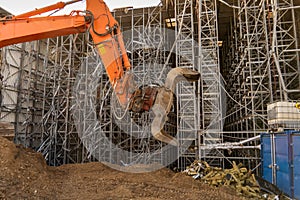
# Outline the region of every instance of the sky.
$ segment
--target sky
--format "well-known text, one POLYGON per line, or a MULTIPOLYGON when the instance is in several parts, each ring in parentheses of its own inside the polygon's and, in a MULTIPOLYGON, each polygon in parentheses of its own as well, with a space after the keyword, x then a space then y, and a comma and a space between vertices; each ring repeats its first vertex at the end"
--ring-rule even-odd
MULTIPOLYGON (((53 4, 54 4, 60 1, 64 1, 65 2, 70 0, 0 0, 0 7, 1 7, 14 15, 16 15, 33 10, 36 8, 39 8, 53 4)), ((161 1, 159 0, 104 0, 107 4, 111 11, 115 8, 117 8, 129 6, 133 6, 134 8, 152 6, 156 6, 161 1)), ((57 13, 58 14, 67 14, 71 12, 73 10, 85 10, 85 1, 81 2, 79 2, 68 6, 64 8, 64 10, 57 13)))

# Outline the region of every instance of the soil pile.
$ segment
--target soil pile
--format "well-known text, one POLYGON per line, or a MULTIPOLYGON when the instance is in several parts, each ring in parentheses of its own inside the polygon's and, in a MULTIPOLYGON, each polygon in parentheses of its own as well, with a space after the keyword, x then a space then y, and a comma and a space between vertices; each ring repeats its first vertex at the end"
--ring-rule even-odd
POLYGON ((232 190, 225 187, 215 188, 195 180, 181 173, 175 173, 165 168, 149 173, 126 173, 112 169, 101 163, 73 164, 56 167, 47 166, 41 154, 36 153, 31 150, 14 144, 6 139, 0 137, 0 199, 142 199, 146 200, 163 199, 176 199, 221 200, 238 200, 243 198, 239 196, 232 190))

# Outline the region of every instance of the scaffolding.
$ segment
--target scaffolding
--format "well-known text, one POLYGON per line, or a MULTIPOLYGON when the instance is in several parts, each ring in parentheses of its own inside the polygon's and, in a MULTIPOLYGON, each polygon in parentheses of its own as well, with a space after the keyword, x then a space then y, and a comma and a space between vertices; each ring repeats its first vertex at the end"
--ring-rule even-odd
POLYGON ((222 143, 223 141, 223 137, 221 133, 223 128, 222 95, 220 67, 219 55, 217 17, 217 2, 212 0, 198 1, 198 6, 199 46, 199 61, 201 77, 201 117, 201 126, 199 150, 200 158, 205 160, 212 165, 223 167, 223 154, 221 150, 213 150, 204 148, 206 145, 222 143))
POLYGON ((41 127, 38 120, 42 117, 42 110, 41 106, 37 100, 42 92, 39 82, 41 66, 37 46, 38 42, 33 42, 31 43, 23 44, 16 46, 11 46, 3 50, 2 58, 3 58, 2 62, 8 65, 6 67, 2 67, 1 72, 3 76, 2 91, 2 97, 1 115, 2 121, 9 122, 14 122, 15 128, 15 132, 19 132, 18 137, 15 137, 15 142, 19 144, 23 144, 28 147, 36 148, 40 141, 41 127))
MULTIPOLYGON (((187 83, 185 82, 178 85, 176 94, 177 100, 177 111, 178 115, 177 128, 177 137, 179 142, 178 155, 180 156, 178 160, 178 166, 180 170, 184 170, 186 166, 190 165, 198 156, 197 154, 198 144, 198 131, 199 123, 197 101, 200 98, 196 86, 199 83, 187 83)), ((176 45, 176 67, 189 68, 199 71, 199 69, 196 64, 197 63, 196 54, 197 45, 195 40, 194 27, 194 0, 184 0, 186 1, 175 0, 175 15, 176 25, 175 29, 176 37, 175 41, 176 45)))
POLYGON ((1 73, 4 77, 2 89, 3 100, 1 108, 1 121, 13 123, 15 126, 15 142, 34 149, 42 153, 50 165, 59 165, 69 163, 82 161, 81 153, 77 152, 81 143, 74 128, 73 121, 70 114, 70 102, 72 98, 70 92, 71 85, 74 84, 75 75, 78 68, 79 60, 78 56, 83 53, 84 40, 82 39, 83 35, 72 35, 62 37, 25 43, 18 45, 14 45, 4 48, 2 55, 3 60, 2 62, 1 73))
POLYGON ((76 34, 67 36, 54 38, 46 40, 43 48, 45 52, 43 52, 46 56, 43 61, 43 76, 40 81, 43 81, 43 92, 41 95, 42 99, 43 111, 41 122, 43 126, 42 137, 42 143, 38 149, 47 159, 49 164, 55 166, 68 163, 81 162, 85 159, 81 155, 80 141, 71 115, 72 87, 74 84, 77 73, 81 64, 81 56, 85 51, 84 46, 86 46, 85 38, 85 34, 76 34))
POLYGON ((122 28, 123 36, 132 66, 132 72, 138 86, 153 85, 162 85, 169 70, 174 67, 192 68, 201 72, 201 79, 196 83, 179 83, 176 89, 174 105, 169 115, 165 130, 179 140, 179 147, 172 147, 155 140, 150 133, 150 124, 154 113, 148 112, 138 116, 120 108, 110 85, 104 69, 88 34, 78 34, 25 43, 6 47, 1 50, 1 73, 4 77, 2 83, 1 121, 15 124, 15 142, 34 149, 42 153, 50 165, 57 165, 98 160, 120 165, 159 163, 172 166, 182 170, 196 159, 204 159, 212 165, 223 167, 234 160, 243 163, 250 169, 259 169, 260 155, 258 135, 268 130, 267 117, 267 104, 279 101, 292 101, 300 98, 299 16, 298 5, 292 0, 231 0, 225 5, 224 1, 210 0, 175 0, 173 6, 160 4, 155 7, 137 9, 129 8, 116 9, 113 13, 122 28), (220 41, 219 13, 223 11, 221 4, 227 6, 231 17, 228 26, 226 40, 220 41))
MULTIPOLYGON (((76 82, 74 91, 77 91, 75 95, 75 105, 76 110, 81 110, 82 115, 77 111, 75 118, 76 124, 82 124, 76 129, 79 131, 85 147, 88 149, 89 155, 97 160, 120 165, 146 164, 159 163, 163 166, 169 165, 176 160, 177 156, 176 147, 167 145, 155 140, 151 134, 151 124, 153 117, 152 111, 143 113, 138 115, 130 112, 126 109, 121 108, 108 81, 107 77, 99 59, 95 57, 87 57, 78 76, 80 79, 76 82), (90 83, 100 83, 97 85, 90 83)), ((168 38, 173 36, 164 29, 165 25, 163 15, 163 7, 159 5, 155 7, 136 9, 129 8, 119 9, 114 12, 115 17, 119 22, 122 29, 123 36, 127 51, 131 61, 132 68, 131 72, 134 76, 137 87, 141 87, 149 85, 162 85, 166 77, 167 73, 171 68, 172 63, 167 60, 167 55, 170 51, 168 38)), ((168 121, 164 129, 171 134, 176 134, 176 124, 177 116, 175 108, 168 116, 168 121)), ((87 52, 94 52, 93 55, 97 55, 91 47, 87 52)))
MULTIPOLYGON (((231 132, 224 136, 224 141, 234 141, 254 137, 268 130, 267 119, 267 104, 277 101, 292 100, 296 99, 293 92, 299 91, 299 55, 296 32, 294 9, 293 1, 236 1, 237 9, 234 9, 234 14, 229 31, 229 36, 223 51, 224 74, 227 81, 227 85, 226 90, 230 97, 227 104, 228 106, 225 130, 231 132)), ((254 149, 237 152, 233 152, 228 158, 237 159, 245 164, 250 168, 255 168, 259 163, 260 152, 254 149)), ((252 145, 259 145, 255 141, 252 145)))

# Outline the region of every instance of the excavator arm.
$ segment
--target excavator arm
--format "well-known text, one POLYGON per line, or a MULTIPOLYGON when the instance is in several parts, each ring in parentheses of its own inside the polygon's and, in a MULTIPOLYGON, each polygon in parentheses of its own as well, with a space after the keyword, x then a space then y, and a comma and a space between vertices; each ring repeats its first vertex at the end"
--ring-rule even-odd
POLYGON ((120 104, 124 109, 128 107, 130 112, 140 113, 153 109, 155 117, 152 123, 151 130, 154 137, 159 140, 174 145, 178 145, 177 140, 164 131, 163 127, 167 119, 167 115, 170 111, 173 99, 174 85, 183 78, 189 81, 195 81, 199 79, 200 74, 194 70, 175 68, 170 71, 167 77, 166 84, 160 87, 155 87, 147 86, 143 88, 137 88, 130 71, 131 67, 126 51, 119 25, 113 16, 103 0, 86 0, 86 11, 73 11, 70 15, 56 16, 45 16, 47 17, 36 16, 44 13, 61 9, 67 5, 83 0, 73 0, 68 2, 62 2, 38 9, 16 16, 10 16, 0 19, 0 48, 9 45, 24 42, 78 33, 89 32, 100 57, 115 93, 120 104))
POLYGON ((103 0, 86 0, 86 11, 74 11, 69 15, 57 16, 35 17, 38 15, 51 11, 53 11, 64 8, 65 6, 83 0, 73 0, 68 2, 61 2, 25 13, 20 15, 0 19, 0 48, 9 45, 24 42, 48 38, 59 36, 85 32, 89 31, 103 63, 106 69, 107 74, 112 85, 123 108, 127 107, 128 101, 130 98, 130 93, 133 93, 134 88, 134 84, 130 84, 132 78, 130 74, 124 74, 124 70, 129 71, 131 66, 126 52, 118 23, 114 18, 103 0))
POLYGON ((0 47, 23 42, 59 36, 85 32, 89 30, 99 54, 100 55, 108 74, 110 82, 114 85, 124 74, 124 70, 130 70, 130 63, 128 58, 126 52, 118 23, 113 17, 105 3, 101 0, 86 0, 86 11, 73 11, 70 15, 39 17, 33 17, 50 11, 64 8, 65 6, 83 0, 74 0, 67 2, 62 2, 12 17, 7 17, 0 20, 0 47))
POLYGON ((71 16, 56 16, 46 17, 28 18, 0 19, 1 26, 0 24, 0 47, 2 47, 13 44, 42 39, 55 37, 58 36, 67 35, 75 33, 81 33, 86 31, 87 29, 86 25, 87 17, 82 16, 77 13, 73 13, 75 14, 71 16))

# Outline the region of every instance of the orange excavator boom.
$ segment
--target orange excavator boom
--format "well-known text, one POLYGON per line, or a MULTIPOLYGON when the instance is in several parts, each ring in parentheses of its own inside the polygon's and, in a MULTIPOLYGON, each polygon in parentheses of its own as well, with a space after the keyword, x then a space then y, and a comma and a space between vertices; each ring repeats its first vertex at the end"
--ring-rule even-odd
POLYGON ((7 17, 0 19, 0 48, 6 46, 18 43, 66 35, 79 33, 83 33, 89 30, 102 61, 106 69, 107 74, 112 85, 119 91, 117 96, 122 106, 126 107, 130 98, 129 88, 135 87, 127 84, 131 81, 130 77, 125 77, 124 70, 129 70, 131 66, 126 52, 118 23, 114 18, 103 0, 86 0, 86 11, 73 11, 70 15, 54 16, 45 16, 47 17, 36 16, 47 12, 64 8, 65 6, 83 0, 74 0, 67 2, 61 2, 15 16, 7 17))
POLYGON ((84 33, 87 29, 86 24, 86 17, 79 15, 70 16, 66 15, 64 16, 38 17, 36 18, 14 18, 9 20, 5 19, 0 20, 0 48, 6 46, 18 43, 42 39, 49 38, 77 33, 84 33))
POLYGON ((45 13, 50 11, 63 9, 66 6, 70 4, 77 3, 75 2, 84 1, 82 0, 71 0, 73 1, 65 2, 59 2, 55 4, 38 9, 36 9, 32 11, 21 14, 13 17, 13 18, 17 18, 21 19, 22 18, 26 18, 34 16, 45 13))

